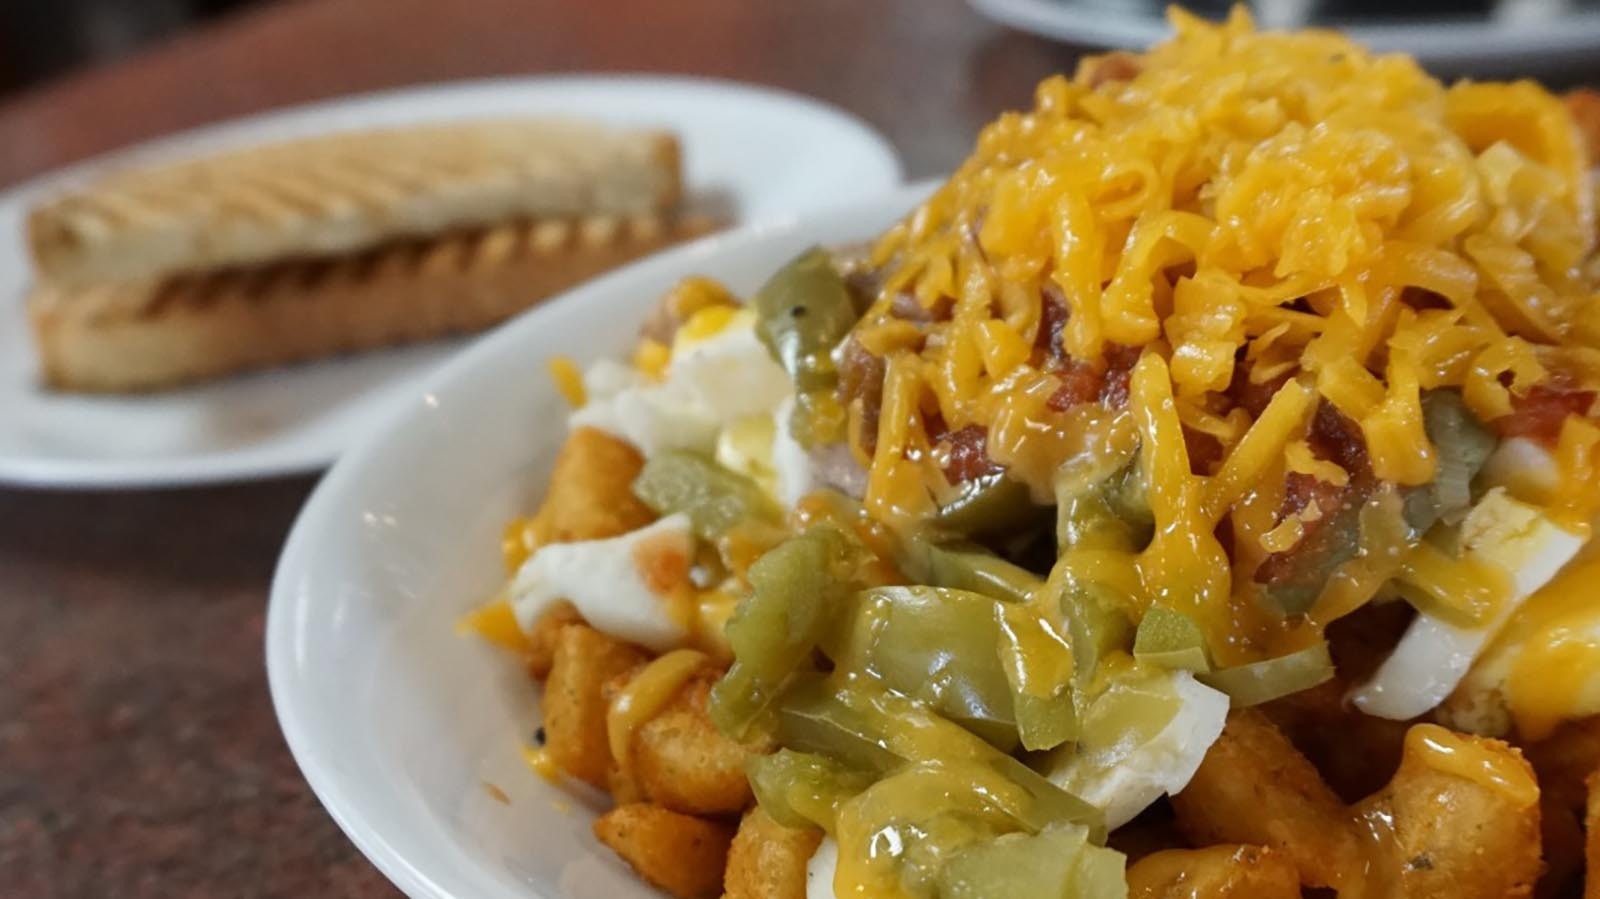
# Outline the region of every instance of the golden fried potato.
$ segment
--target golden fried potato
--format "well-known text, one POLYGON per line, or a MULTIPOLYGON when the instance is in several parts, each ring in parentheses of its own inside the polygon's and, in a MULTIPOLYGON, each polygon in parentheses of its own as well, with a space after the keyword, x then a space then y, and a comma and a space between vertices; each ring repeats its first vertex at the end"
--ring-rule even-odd
POLYGON ((630 864, 644 880, 680 899, 711 899, 720 895, 734 828, 727 824, 684 815, 645 802, 619 806, 596 820, 593 827, 595 836, 630 864))
POLYGON ((779 824, 757 806, 744 815, 730 848, 724 882, 724 899, 805 899, 807 891, 807 865, 822 838, 821 830, 792 828, 779 824))
POLYGON ((1586 870, 1585 874, 1584 895, 1585 899, 1600 899, 1600 770, 1589 778, 1589 790, 1584 822, 1585 838, 1584 858, 1586 870))
POLYGON ((1541 794, 1540 809, 1541 843, 1543 850, 1544 871, 1535 889, 1535 895, 1541 899, 1554 899, 1573 895, 1572 887, 1584 869, 1585 837, 1580 815, 1541 794))
POLYGON ((632 772, 649 801, 688 814, 735 814, 747 807, 753 798, 744 769, 751 750, 721 734, 706 713, 711 688, 722 673, 709 665, 686 683, 661 711, 637 727, 630 744, 632 772))
POLYGON ((537 545, 609 538, 635 530, 654 520, 655 514, 634 496, 631 485, 643 467, 643 458, 632 446, 602 431, 588 427, 579 427, 571 433, 556 459, 549 482, 547 495, 535 518, 534 538, 537 545))
POLYGON ((1409 733, 1400 767, 1386 788, 1356 806, 1354 812, 1375 834, 1370 857, 1375 870, 1387 872, 1391 894, 1414 899, 1502 899, 1531 896, 1541 872, 1539 792, 1532 769, 1518 750, 1500 741, 1456 734, 1434 725, 1418 725, 1409 733))
POLYGON ((1600 716, 1564 724, 1547 738, 1527 747, 1526 756, 1535 769, 1543 795, 1578 814, 1582 814, 1588 803, 1587 778, 1600 768, 1600 716))
POLYGON ((528 635, 527 669, 534 679, 543 680, 548 677, 553 663, 556 640, 561 630, 569 625, 585 623, 581 615, 570 602, 561 599, 548 608, 535 622, 532 630, 528 635))
POLYGON ((1224 730, 1185 789, 1171 799, 1180 829, 1197 846, 1230 843, 1264 846, 1278 851, 1293 862, 1304 886, 1335 887, 1361 869, 1360 848, 1345 807, 1312 766, 1262 712, 1253 708, 1232 711, 1224 730))
POLYGON ((1320 685, 1265 704, 1260 708, 1315 768, 1326 783, 1347 803, 1356 801, 1381 788, 1392 775, 1399 762, 1407 724, 1363 714, 1349 707, 1343 700, 1349 684, 1341 679, 1332 679, 1320 685))
POLYGON ((1282 853, 1265 847, 1230 845, 1219 845, 1201 849, 1175 849, 1156 852, 1131 865, 1128 870, 1129 899, 1298 899, 1301 895, 1299 877, 1295 864, 1282 853))
POLYGON ((607 681, 642 664, 649 658, 643 649, 610 637, 583 625, 568 625, 560 629, 555 639, 551 666, 543 698, 547 751, 560 768, 575 777, 601 788, 607 787, 607 772, 612 762, 607 735, 607 702, 604 692, 607 681))

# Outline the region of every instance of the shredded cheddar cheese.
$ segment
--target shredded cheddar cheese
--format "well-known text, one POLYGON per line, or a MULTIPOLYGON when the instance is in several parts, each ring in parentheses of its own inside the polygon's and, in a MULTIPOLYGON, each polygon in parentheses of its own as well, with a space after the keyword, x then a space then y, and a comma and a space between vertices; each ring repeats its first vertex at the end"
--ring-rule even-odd
MULTIPOLYGON (((1431 483, 1439 458, 1427 435, 1421 399, 1426 391, 1451 387, 1485 423, 1512 416, 1542 384, 1589 391, 1600 385, 1600 314, 1596 314, 1595 211, 1583 140, 1563 102, 1531 82, 1441 84, 1404 56, 1374 55, 1333 32, 1258 33, 1242 8, 1217 25, 1174 10, 1175 37, 1103 77, 1092 59, 1074 78, 1052 77, 1039 85, 1032 110, 1004 115, 984 130, 971 157, 925 203, 881 238, 870 255, 880 292, 850 338, 883 364, 883 397, 874 417, 848 397, 851 448, 869 467, 865 500, 874 514, 894 526, 911 526, 947 500, 958 486, 938 462, 948 435, 981 428, 987 455, 1045 500, 1060 461, 1104 443, 1114 418, 1137 417, 1157 524, 1155 542, 1140 561, 1146 597, 1198 614, 1210 603, 1219 619, 1244 607, 1236 582, 1334 510, 1283 492, 1289 473, 1342 489, 1358 476, 1404 489, 1431 483), (1306 438, 1325 407, 1360 441, 1358 470, 1349 470, 1306 438), (1232 530, 1231 559, 1215 544, 1219 525, 1232 530)), ((1599 429, 1583 421, 1565 431, 1557 454, 1567 478, 1592 480, 1599 429)))

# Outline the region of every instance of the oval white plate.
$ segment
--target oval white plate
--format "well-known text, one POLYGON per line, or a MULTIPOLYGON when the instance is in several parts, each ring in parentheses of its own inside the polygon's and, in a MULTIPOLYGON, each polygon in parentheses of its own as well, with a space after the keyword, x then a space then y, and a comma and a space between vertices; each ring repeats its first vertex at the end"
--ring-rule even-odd
POLYGON ((453 622, 503 583, 497 536, 508 517, 531 509, 565 434, 565 406, 546 374, 545 361, 557 353, 587 361, 626 352, 646 311, 680 276, 708 273, 745 295, 806 246, 866 240, 909 210, 929 188, 911 187, 871 203, 779 228, 750 228, 706 239, 596 280, 507 325, 428 377, 399 415, 344 455, 310 497, 286 544, 274 581, 267 622, 267 664, 274 703, 290 748, 315 792, 357 846, 411 897, 467 899, 655 896, 589 834, 597 796, 584 801, 534 775, 517 756, 539 722, 535 689, 516 665, 479 641, 454 634, 453 622), (488 785, 503 792, 509 803, 497 801, 488 785))
MULTIPOLYGON (((1392 21, 1339 21, 1337 5, 1327 21, 1322 8, 1304 3, 1250 3, 1260 26, 1286 30, 1311 26, 1340 28, 1354 40, 1378 52, 1408 52, 1426 64, 1454 73, 1521 73, 1542 72, 1591 63, 1600 40, 1600 10, 1592 5, 1504 0, 1476 19, 1473 12, 1441 15, 1416 12, 1409 18, 1392 21)), ((1065 41, 1108 47, 1145 47, 1170 35, 1163 2, 1111 2, 1107 0, 969 0, 971 5, 986 16, 1019 29, 1065 41)))
POLYGON ((415 380, 462 346, 461 338, 319 362, 161 394, 131 397, 94 397, 50 393, 39 388, 23 302, 29 275, 22 233, 30 200, 107 167, 186 156, 221 148, 356 128, 513 115, 574 116, 620 124, 671 128, 682 137, 690 201, 730 206, 737 222, 783 223, 801 213, 881 193, 901 183, 899 159, 880 135, 837 109, 792 94, 710 80, 637 76, 523 78, 469 82, 340 99, 207 127, 92 161, 0 194, 0 483, 58 487, 101 487, 198 483, 269 476, 324 467, 405 396, 414 395, 415 380))

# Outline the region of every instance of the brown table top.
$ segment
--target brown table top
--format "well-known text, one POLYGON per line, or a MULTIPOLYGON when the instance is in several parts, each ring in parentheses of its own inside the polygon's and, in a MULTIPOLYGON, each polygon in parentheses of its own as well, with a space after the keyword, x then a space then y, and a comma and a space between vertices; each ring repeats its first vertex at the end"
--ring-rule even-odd
MULTIPOLYGON (((294 516, 315 481, 304 478, 229 487, 120 493, 0 492, 0 892, 9 897, 394 896, 396 892, 343 837, 306 787, 283 743, 268 698, 262 658, 263 617, 273 563, 294 516)), ((532 72, 641 71, 693 73, 774 85, 835 102, 884 131, 900 150, 913 177, 945 171, 963 157, 978 126, 1001 110, 1027 104, 1037 79, 1074 65, 1075 52, 996 27, 972 14, 961 0, 702 0, 685 4, 648 0, 307 0, 271 5, 115 66, 72 78, 0 105, 0 185, 118 146, 222 118, 346 93, 447 79, 532 72)))

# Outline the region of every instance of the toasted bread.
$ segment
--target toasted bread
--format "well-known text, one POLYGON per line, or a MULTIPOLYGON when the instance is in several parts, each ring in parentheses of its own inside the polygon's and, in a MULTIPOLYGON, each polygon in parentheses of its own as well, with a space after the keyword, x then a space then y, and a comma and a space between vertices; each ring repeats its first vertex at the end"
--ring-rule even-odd
POLYGON ((603 270, 710 229, 710 223, 696 219, 665 219, 649 214, 512 224, 455 234, 429 241, 402 242, 337 260, 307 260, 158 281, 80 288, 43 284, 30 297, 29 308, 45 382, 54 388, 96 392, 138 392, 333 354, 408 342, 487 327, 603 270))
POLYGON ((307 257, 330 257, 361 251, 404 238, 429 237, 459 229, 491 227, 510 220, 666 213, 681 194, 679 147, 673 134, 623 130, 567 121, 523 120, 450 123, 310 138, 111 174, 42 204, 29 214, 29 243, 40 281, 69 287, 115 281, 137 281, 307 257))

